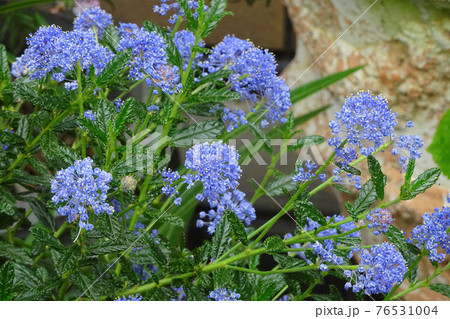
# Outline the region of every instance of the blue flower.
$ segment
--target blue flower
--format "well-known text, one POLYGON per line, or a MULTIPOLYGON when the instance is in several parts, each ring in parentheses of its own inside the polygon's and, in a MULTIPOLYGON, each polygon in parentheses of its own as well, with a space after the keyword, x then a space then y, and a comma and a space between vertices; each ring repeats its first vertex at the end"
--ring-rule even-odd
POLYGON ((239 293, 236 293, 236 290, 232 291, 227 288, 218 288, 210 292, 209 297, 210 298, 215 300, 216 301, 238 301, 240 297, 241 297, 239 293))
POLYGON ((442 209, 436 208, 433 213, 427 213, 422 215, 423 223, 415 227, 412 231, 411 236, 408 241, 415 244, 419 247, 428 250, 430 260, 439 262, 440 263, 444 261, 446 255, 450 254, 450 235, 449 231, 450 223, 450 207, 444 206, 442 209), (437 251, 442 248, 441 252, 437 251))
POLYGON ((179 288, 172 287, 172 288, 175 292, 177 296, 177 299, 171 299, 171 301, 186 301, 187 299, 186 293, 184 291, 183 287, 177 287, 179 288))
POLYGON ((405 274, 407 271, 406 262, 400 252, 396 250, 395 246, 390 243, 385 243, 378 245, 374 245, 370 250, 362 249, 361 254, 361 259, 358 270, 353 271, 345 270, 344 275, 351 280, 345 284, 345 290, 353 287, 354 293, 364 290, 364 293, 368 295, 382 293, 389 293, 393 286, 402 282, 405 274), (353 279, 356 283, 352 283, 353 279))
POLYGON ((96 123, 96 115, 90 110, 84 112, 84 117, 90 120, 94 123, 96 123))
POLYGON ((117 301, 142 301, 142 299, 143 297, 138 294, 136 295, 129 295, 128 297, 124 296, 122 297, 118 297, 118 298, 114 300, 117 301))
POLYGON ((207 213, 203 211, 198 214, 200 218, 197 222, 197 227, 207 226, 207 230, 209 234, 213 234, 223 215, 226 211, 230 211, 236 214, 238 218, 242 220, 248 227, 252 221, 256 219, 255 210, 251 204, 245 200, 245 193, 238 190, 234 190, 226 193, 219 198, 217 202, 210 202, 211 209, 207 213), (207 217, 209 221, 203 221, 202 219, 206 218, 207 217))
POLYGON ((123 100, 120 98, 118 98, 114 100, 113 103, 116 108, 116 110, 119 114, 121 108, 123 105, 123 100))
MULTIPOLYGON (((173 41, 179 52, 183 60, 183 70, 186 70, 192 55, 192 48, 195 44, 195 35, 191 31, 187 30, 178 31, 174 34, 173 41)), ((194 68, 197 63, 201 59, 202 55, 201 53, 197 52, 193 60, 192 68, 194 68)), ((200 40, 199 46, 204 48, 204 42, 200 40)))
MULTIPOLYGON (((168 11, 173 10, 174 14, 169 17, 169 23, 174 24, 176 23, 179 17, 185 17, 185 14, 176 0, 161 0, 161 5, 153 5, 153 11, 163 16, 167 15, 168 11)), ((198 18, 198 14, 196 11, 198 7, 198 0, 186 0, 190 10, 194 10, 193 15, 196 20, 198 18)), ((208 8, 205 4, 205 10, 208 8)))
MULTIPOLYGON (((393 112, 389 109, 387 100, 380 95, 376 96, 369 92, 362 91, 347 98, 340 112, 336 112, 336 120, 331 121, 329 126, 334 136, 328 140, 329 145, 334 147, 338 161, 343 168, 362 155, 367 156, 372 154, 389 139, 393 139, 394 148, 392 149, 391 153, 398 158, 400 164, 403 170, 406 170, 406 163, 409 158, 416 159, 420 157, 420 148, 424 145, 419 136, 400 135, 397 139, 394 134, 394 128, 398 123, 396 118, 397 114, 393 112), (406 151, 410 154, 399 156, 401 149, 406 151), (346 141, 346 145, 341 146, 346 141)), ((413 127, 413 123, 409 121, 406 125, 408 127, 413 127)))
POLYGON ((55 178, 51 182, 51 192, 55 195, 51 198, 54 204, 64 204, 56 210, 61 216, 66 216, 68 222, 72 223, 75 219, 79 218, 79 227, 88 230, 92 230, 93 226, 89 221, 90 211, 96 214, 103 213, 113 214, 114 208, 106 202, 109 185, 112 179, 111 174, 98 168, 92 169, 93 160, 88 157, 80 161, 76 161, 72 166, 57 172, 55 178))
POLYGON ((112 16, 105 11, 98 7, 92 7, 83 11, 74 21, 74 30, 93 30, 97 34, 99 39, 102 39, 105 33, 105 29, 112 24, 112 16))
POLYGON ((227 132, 231 132, 234 129, 239 127, 239 125, 244 125, 247 123, 246 114, 244 111, 236 109, 233 111, 228 108, 229 107, 224 107, 223 109, 223 113, 222 120, 225 124, 227 128, 227 132))
POLYGON ((388 230, 393 221, 391 213, 386 209, 374 209, 376 210, 372 210, 368 215, 367 213, 366 219, 372 223, 368 223, 368 228, 373 230, 374 234, 375 235, 379 235, 381 233, 386 233, 388 230))

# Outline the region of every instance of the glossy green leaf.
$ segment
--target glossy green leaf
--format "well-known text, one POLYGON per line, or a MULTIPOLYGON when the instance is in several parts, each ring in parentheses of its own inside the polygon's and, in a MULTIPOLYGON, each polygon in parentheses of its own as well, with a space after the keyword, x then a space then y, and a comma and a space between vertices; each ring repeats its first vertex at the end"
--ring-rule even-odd
POLYGON ((450 154, 450 110, 447 110, 442 117, 436 129, 435 134, 431 143, 427 150, 432 154, 434 160, 441 170, 443 174, 450 178, 450 160, 449 162, 450 154))
POLYGON ((429 287, 430 289, 439 293, 447 297, 448 298, 450 298, 450 285, 442 283, 439 283, 435 284, 431 284, 429 287))
POLYGON ((224 130, 223 123, 213 120, 208 121, 203 121, 180 130, 176 132, 172 139, 172 144, 177 147, 189 147, 196 143, 200 143, 201 141, 205 141, 217 138, 224 130))
POLYGON ((310 135, 312 136, 308 136, 297 139, 295 144, 291 145, 288 146, 288 151, 293 151, 306 147, 313 145, 317 145, 323 143, 325 140, 325 138, 321 136, 317 135, 310 135))
POLYGON ((43 244, 55 249, 60 252, 64 251, 64 247, 59 240, 47 232, 35 226, 36 227, 31 227, 30 230, 33 235, 37 241, 41 242, 43 244))
POLYGON ((14 279, 14 268, 13 263, 9 262, 5 262, 0 268, 0 300, 3 301, 9 301, 13 299, 12 291, 14 279))
POLYGON ((372 180, 375 187, 376 192, 379 199, 382 200, 384 199, 384 190, 386 183, 387 178, 385 174, 383 173, 381 169, 381 165, 379 163, 373 156, 369 155, 367 158, 368 164, 368 168, 371 176, 371 180, 372 180))
POLYGON ((316 207, 309 202, 307 201, 296 201, 294 205, 294 209, 300 214, 304 216, 308 217, 312 220, 317 222, 321 225, 323 226, 327 224, 326 218, 323 215, 316 207))
POLYGON ((267 252, 271 253, 282 252, 286 247, 285 243, 284 242, 280 237, 276 236, 270 236, 272 237, 268 237, 264 242, 264 246, 267 252))
POLYGON ((358 195, 358 196, 353 205, 353 214, 358 215, 362 213, 369 208, 372 204, 376 202, 377 198, 377 194, 374 183, 370 180, 363 185, 361 190, 358 195))
POLYGON ((212 239, 211 256, 214 261, 223 254, 227 248, 232 229, 231 224, 228 219, 227 216, 223 216, 220 221, 217 227, 216 227, 214 235, 212 239))
POLYGON ((265 192, 268 196, 277 196, 282 195, 284 194, 283 189, 283 188, 289 190, 287 191, 292 191, 296 189, 297 188, 297 184, 292 181, 292 176, 290 175, 284 175, 280 177, 279 177, 273 181, 267 184, 268 185, 264 188, 265 192))
POLYGON ((124 69, 129 61, 131 55, 131 51, 125 50, 127 51, 122 51, 117 53, 110 62, 109 61, 97 78, 97 86, 101 87, 111 81, 114 77, 118 76, 120 72, 124 69))
POLYGON ((225 214, 231 225, 232 230, 235 235, 244 245, 248 245, 249 241, 247 237, 247 233, 246 233, 244 224, 243 223, 237 216, 234 212, 228 210, 225 214))

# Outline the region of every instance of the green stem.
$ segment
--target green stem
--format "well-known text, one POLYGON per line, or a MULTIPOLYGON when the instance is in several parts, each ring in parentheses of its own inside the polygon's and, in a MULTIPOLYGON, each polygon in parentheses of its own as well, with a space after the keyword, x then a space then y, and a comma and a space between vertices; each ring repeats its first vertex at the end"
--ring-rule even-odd
POLYGON ((285 285, 281 291, 276 295, 273 297, 271 301, 276 301, 289 287, 288 285, 285 285))
POLYGON ((321 280, 320 279, 316 279, 313 284, 311 284, 308 288, 297 300, 297 301, 301 301, 310 296, 310 295, 312 291, 315 287, 315 286, 321 282, 321 280))

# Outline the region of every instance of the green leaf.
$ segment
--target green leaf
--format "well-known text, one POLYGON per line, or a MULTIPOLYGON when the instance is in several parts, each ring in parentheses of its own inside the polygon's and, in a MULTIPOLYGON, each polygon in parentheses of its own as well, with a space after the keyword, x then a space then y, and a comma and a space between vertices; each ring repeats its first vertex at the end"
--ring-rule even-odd
POLYGON ((120 38, 114 25, 109 25, 105 30, 105 34, 103 38, 101 39, 100 43, 103 44, 109 48, 113 53, 117 54, 118 52, 117 48, 118 48, 120 42, 120 38))
POLYGON ((205 83, 214 83, 220 80, 228 79, 232 72, 231 70, 219 70, 219 71, 207 74, 206 76, 200 78, 198 82, 196 82, 196 87, 197 87, 205 83))
POLYGON ((61 256, 56 262, 56 264, 61 274, 63 274, 72 269, 76 264, 80 258, 81 256, 81 247, 76 244, 74 244, 67 250, 61 256))
POLYGON ((450 285, 442 283, 438 283, 436 284, 430 284, 429 288, 432 290, 437 292, 449 298, 450 298, 450 285))
POLYGON ((132 122, 131 121, 135 116, 135 108, 134 103, 135 105, 135 100, 131 98, 132 99, 127 99, 123 104, 118 115, 117 116, 115 126, 115 133, 118 134, 122 131, 125 126, 125 124, 132 122))
POLYGON ((99 298, 98 291, 97 293, 95 282, 96 281, 92 280, 83 274, 79 272, 77 272, 70 278, 74 278, 73 282, 81 289, 81 293, 83 294, 83 297, 88 297, 91 301, 93 300, 97 301, 99 298))
POLYGON ((4 213, 8 215, 12 216, 15 214, 16 202, 15 198, 13 196, 10 191, 6 190, 4 187, 0 187, 0 213, 4 213))
POLYGON ((317 135, 310 135, 312 136, 308 136, 298 139, 295 144, 291 145, 288 146, 288 151, 293 151, 306 147, 313 145, 317 145, 323 143, 325 140, 325 138, 321 136, 317 135))
POLYGON ((352 191, 343 186, 339 184, 331 184, 333 187, 342 192, 352 195, 353 193, 352 191))
POLYGON ((116 252, 124 251, 130 248, 131 249, 130 245, 116 241, 110 240, 109 241, 103 240, 104 241, 99 241, 95 243, 95 244, 88 247, 86 251, 86 254, 91 255, 103 255, 116 252))
POLYGON ((217 102, 221 102, 233 100, 237 100, 241 98, 240 94, 230 90, 224 89, 218 90, 214 89, 202 91, 196 94, 190 95, 187 100, 188 103, 202 103, 217 102))
POLYGON ((14 278, 14 267, 12 263, 10 262, 5 262, 0 268, 0 300, 3 301, 8 301, 12 300, 13 296, 11 292, 12 290, 14 278))
POLYGON ((291 100, 293 104, 324 88, 342 79, 363 68, 365 66, 357 66, 359 67, 352 68, 344 71, 338 72, 333 74, 311 82, 305 84, 295 89, 291 90, 291 100))
POLYGON ((22 248, 16 247, 8 243, 2 242, 0 242, 0 257, 2 257, 17 263, 19 263, 27 265, 33 265, 34 263, 33 259, 31 258, 26 250, 22 248))
POLYGON ((339 290, 336 286, 332 285, 330 285, 330 292, 327 294, 317 294, 315 293, 311 294, 311 298, 315 300, 316 301, 342 301, 343 299, 339 290))
POLYGON ((405 251, 409 249, 407 242, 406 242, 404 234, 394 226, 390 225, 388 230, 385 234, 386 237, 397 247, 400 252, 405 251))
POLYGON ((141 236, 147 244, 148 246, 142 249, 148 250, 149 251, 159 267, 163 268, 166 267, 167 263, 168 262, 166 257, 157 244, 152 236, 146 232, 141 236))
POLYGON ((123 51, 117 53, 113 58, 105 67, 97 78, 97 85, 100 87, 110 82, 114 77, 118 76, 120 72, 124 69, 129 61, 131 54, 132 53, 129 50, 123 51))
POLYGON ((172 139, 172 144, 177 147, 191 147, 194 143, 194 139, 198 143, 201 141, 203 141, 217 138, 223 131, 224 129, 224 124, 215 120, 210 120, 208 121, 203 121, 197 124, 192 125, 175 133, 172 139))
POLYGON ((277 293, 286 285, 284 278, 281 274, 269 274, 271 275, 258 276, 257 289, 256 287, 257 299, 259 301, 267 301, 272 299, 276 293, 277 293))
MULTIPOLYGON (((353 218, 358 215, 362 213, 369 208, 372 204, 376 202, 377 198, 377 195, 374 184, 373 184, 372 180, 368 180, 363 186, 359 194, 353 205, 352 212, 353 212, 352 217, 353 218)), ((357 221, 359 220, 354 220, 357 221)))
POLYGON ((217 227, 216 228, 215 233, 212 239, 211 256, 214 261, 223 254, 227 248, 232 229, 231 224, 225 214, 221 219, 217 227))
POLYGON ((335 242, 341 243, 347 246, 353 246, 357 245, 361 243, 361 238, 359 237, 339 237, 335 239, 337 241, 335 242))
POLYGON ((92 121, 91 120, 84 117, 80 117, 77 121, 81 128, 89 133, 90 136, 98 138, 100 141, 106 144, 108 140, 108 136, 92 121))
POLYGON ((442 117, 438 126, 437 126, 435 134, 431 143, 427 150, 432 154, 434 160, 437 164, 445 176, 446 175, 450 179, 450 161, 448 160, 450 157, 450 110, 447 110, 442 117))
POLYGON ((122 230, 122 226, 118 216, 116 215, 118 214, 101 214, 99 217, 100 222, 102 231, 105 236, 113 240, 116 240, 120 235, 122 230))
POLYGON ((56 137, 53 132, 49 131, 45 132, 47 133, 44 133, 41 139, 41 148, 45 158, 48 160, 52 160, 56 158, 58 158, 58 154, 57 150, 59 145, 56 137))
MULTIPOLYGON (((143 24, 144 28, 149 32, 153 31, 160 35, 163 39, 167 47, 166 51, 169 59, 172 64, 180 68, 182 67, 182 65, 183 61, 179 52, 176 46, 167 31, 167 30, 162 27, 161 27, 150 21, 144 21, 143 24)), ((192 17, 192 12, 191 15, 192 17)))
POLYGON ((308 265, 308 263, 303 259, 296 258, 288 256, 278 254, 274 254, 273 257, 275 261, 279 264, 282 269, 291 269, 304 267, 308 265))
POLYGON ((409 188, 412 176, 413 176, 413 174, 415 166, 415 159, 410 159, 408 163, 407 169, 405 175, 405 181, 404 186, 408 188, 409 188))
POLYGON ((38 94, 36 90, 32 87, 30 83, 25 83, 17 81, 16 81, 12 83, 12 86, 15 92, 23 101, 34 101, 34 99, 38 97, 38 94))
POLYGON ((248 124, 250 129, 258 140, 262 140, 264 143, 264 147, 267 151, 268 153, 272 155, 274 154, 274 150, 271 144, 271 141, 264 131, 261 129, 259 125, 255 125, 254 123, 249 122, 248 124))
POLYGON ((439 178, 440 174, 440 170, 437 168, 433 168, 427 170, 418 176, 418 178, 412 182, 407 194, 407 197, 403 199, 409 199, 413 198, 419 194, 425 192, 425 190, 433 186, 439 178))
POLYGON ((305 201, 296 201, 294 204, 295 211, 304 216, 308 217, 314 221, 318 222, 319 224, 323 226, 327 224, 326 218, 323 215, 316 207, 309 202, 305 201))
POLYGON ((26 142, 25 141, 22 137, 17 134, 8 131, 4 131, 0 130, 0 143, 4 145, 13 146, 24 146, 26 142))
POLYGON ((286 247, 286 246, 284 242, 280 237, 276 236, 271 236, 264 241, 264 245, 267 252, 270 253, 282 252, 286 247))
POLYGON ((0 44, 0 83, 7 82, 5 83, 10 83, 11 81, 11 76, 7 59, 7 54, 5 46, 2 44, 0 44))
POLYGON ((198 23, 196 19, 195 19, 191 10, 188 4, 187 0, 177 0, 179 4, 185 15, 187 22, 189 30, 194 31, 197 29, 198 23))
POLYGON ((234 212, 228 210, 225 214, 231 225, 233 232, 236 236, 242 243, 243 245, 247 245, 249 244, 249 240, 248 240, 244 225, 234 212))
POLYGON ((269 183, 265 188, 265 193, 269 196, 277 196, 282 195, 284 194, 283 189, 283 188, 289 191, 292 191, 296 189, 297 185, 292 180, 292 176, 290 175, 284 175, 269 183))
POLYGON ((386 183, 387 178, 384 174, 381 169, 381 166, 377 160, 371 155, 370 154, 367 158, 368 164, 368 168, 371 176, 371 180, 372 180, 375 187, 376 193, 379 199, 382 200, 384 199, 384 190, 386 183))
POLYGON ((19 121, 18 125, 17 134, 25 140, 27 139, 30 132, 30 123, 29 116, 22 116, 22 117, 19 121))
POLYGON ((43 244, 55 249, 60 252, 64 251, 66 249, 65 248, 58 239, 51 235, 45 231, 37 227, 31 227, 30 230, 33 235, 37 241, 41 242, 43 244))
POLYGON ((14 263, 15 278, 19 284, 21 284, 30 289, 34 289, 36 287, 40 284, 40 280, 32 270, 26 266, 18 263, 14 263))
POLYGON ((208 300, 208 297, 204 294, 202 290, 192 285, 188 285, 188 284, 183 286, 185 291, 187 300, 190 301, 203 301, 208 300))
POLYGON ((225 15, 229 14, 230 13, 226 11, 227 0, 212 0, 206 12, 205 27, 205 28, 202 34, 202 38, 204 38, 210 34, 216 27, 219 22, 225 15))

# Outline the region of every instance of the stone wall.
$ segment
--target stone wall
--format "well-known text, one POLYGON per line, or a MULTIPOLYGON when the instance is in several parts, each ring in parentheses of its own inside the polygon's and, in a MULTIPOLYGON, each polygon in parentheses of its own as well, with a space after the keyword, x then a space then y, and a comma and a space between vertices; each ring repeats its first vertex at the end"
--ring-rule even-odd
MULTIPOLYGON (((437 125, 443 113, 450 107, 450 1, 388 0, 324 0, 320 1, 308 0, 284 0, 297 36, 297 49, 295 58, 283 73, 292 89, 313 79, 363 64, 367 67, 344 80, 294 106, 294 110, 298 115, 325 104, 333 104, 331 109, 311 122, 305 130, 309 133, 329 134, 328 123, 343 102, 345 97, 360 90, 370 90, 384 95, 389 101, 391 106, 398 114, 400 126, 408 120, 413 120, 417 127, 408 132, 421 135, 425 143, 422 159, 417 162, 416 173, 436 165, 431 156, 426 150, 431 141, 437 125)), ((445 195, 449 193, 450 180, 441 176, 440 186, 435 186, 418 198, 395 206, 393 210, 396 225, 408 231, 421 220, 421 215, 437 206, 442 206, 445 195)), ((388 177, 387 202, 397 197, 399 188, 403 181, 399 166, 387 151, 382 157, 384 170, 388 177)), ((435 294, 422 292, 408 297, 412 299, 429 299, 440 298, 435 294)), ((419 274, 425 275, 431 267, 421 267, 419 274)), ((365 240, 381 240, 366 236, 365 240)))

